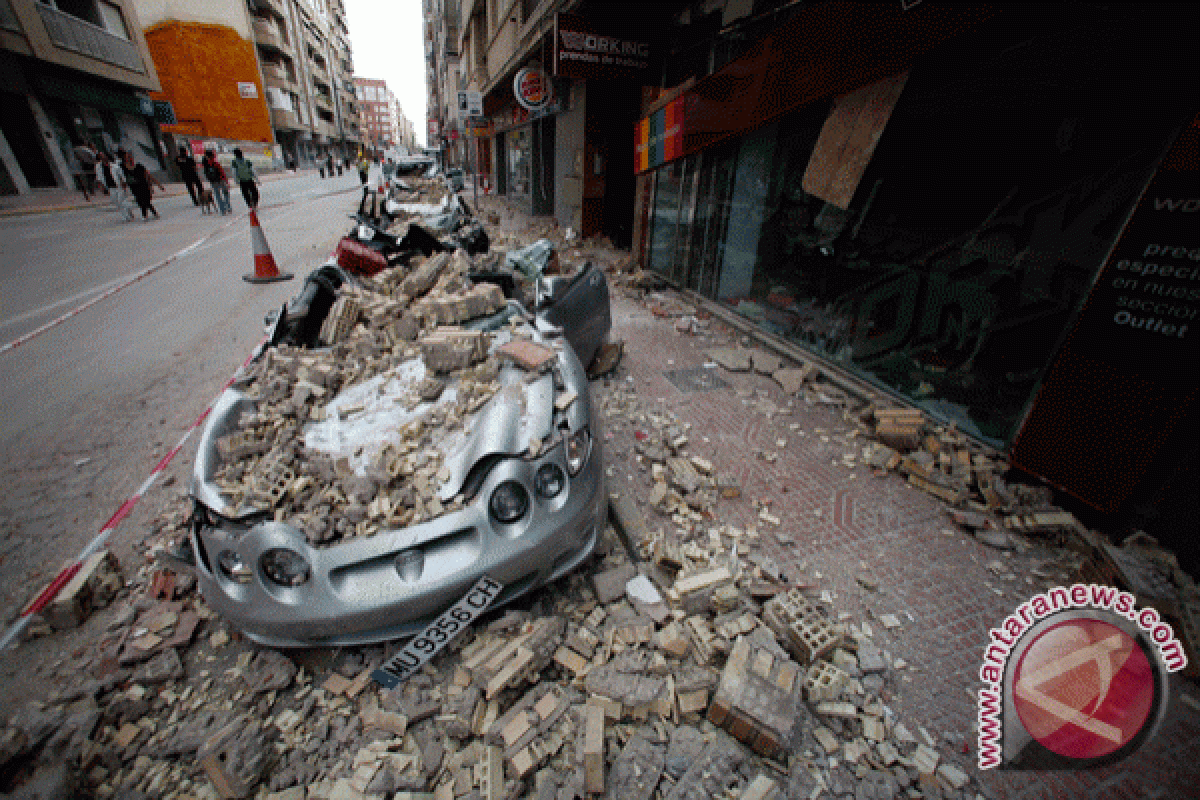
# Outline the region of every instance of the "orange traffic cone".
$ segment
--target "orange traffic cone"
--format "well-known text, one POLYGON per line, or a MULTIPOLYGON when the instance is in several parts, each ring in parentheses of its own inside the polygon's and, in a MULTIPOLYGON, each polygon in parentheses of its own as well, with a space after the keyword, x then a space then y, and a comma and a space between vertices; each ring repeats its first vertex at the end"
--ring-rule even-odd
POLYGON ((289 280, 293 278, 293 274, 280 272, 272 255, 254 209, 250 209, 249 214, 254 255, 254 273, 242 276, 244 280, 251 283, 265 283, 289 280))

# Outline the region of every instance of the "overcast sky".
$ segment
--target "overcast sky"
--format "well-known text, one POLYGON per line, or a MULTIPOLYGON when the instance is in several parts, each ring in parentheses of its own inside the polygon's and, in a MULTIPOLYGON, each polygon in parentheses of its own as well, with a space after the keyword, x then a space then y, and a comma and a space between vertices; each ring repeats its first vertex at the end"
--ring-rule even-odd
POLYGON ((398 99, 405 115, 413 124, 418 143, 423 145, 426 134, 426 98, 422 6, 421 0, 344 0, 347 14, 356 77, 385 80, 398 99))

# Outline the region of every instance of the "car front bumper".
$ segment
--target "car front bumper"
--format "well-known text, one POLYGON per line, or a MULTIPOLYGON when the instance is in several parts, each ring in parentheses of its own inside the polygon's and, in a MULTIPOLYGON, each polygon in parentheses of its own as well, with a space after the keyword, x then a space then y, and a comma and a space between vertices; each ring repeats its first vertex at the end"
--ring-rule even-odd
POLYGON ((495 464, 468 507, 424 523, 325 548, 310 547, 302 532, 284 523, 268 521, 246 526, 231 522, 200 526, 192 535, 198 581, 207 604, 257 643, 276 647, 343 646, 379 642, 416 634, 462 596, 485 574, 506 587, 494 605, 501 605, 574 569, 591 554, 608 516, 600 437, 593 425, 590 454, 584 467, 555 498, 547 499, 534 492, 534 472, 550 460, 567 470, 561 441, 537 459, 506 458, 495 464), (297 586, 283 587, 267 579, 259 562, 266 551, 282 546, 302 555, 310 566, 308 580, 297 586), (516 480, 529 491, 530 509, 521 520, 508 526, 489 516, 487 503, 494 489, 505 480, 516 480), (237 582, 218 566, 221 551, 231 551, 252 571, 247 582, 237 582))

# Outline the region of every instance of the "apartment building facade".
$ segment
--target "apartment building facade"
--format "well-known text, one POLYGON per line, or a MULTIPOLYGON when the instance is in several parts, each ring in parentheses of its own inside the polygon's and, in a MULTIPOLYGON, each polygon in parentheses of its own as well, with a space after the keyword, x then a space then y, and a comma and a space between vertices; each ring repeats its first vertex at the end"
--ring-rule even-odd
POLYGON ((560 224, 587 235, 606 234, 621 245, 631 242, 634 194, 633 129, 640 111, 643 86, 659 85, 653 41, 666 34, 677 3, 608 3, 591 0, 426 0, 426 43, 430 85, 429 124, 451 163, 457 159, 480 176, 480 186, 503 195, 533 214, 554 216, 560 224), (623 43, 635 55, 610 64, 557 63, 557 25, 579 37, 594 36, 623 43), (469 101, 477 93, 482 103, 473 109, 469 101))
POLYGON ((156 105, 150 95, 161 87, 143 35, 137 12, 130 0, 0 0, 0 98, 5 113, 0 114, 0 194, 26 193, 38 188, 75 187, 81 169, 72 149, 88 140, 109 153, 123 146, 155 172, 165 167, 156 118, 166 110, 156 105))
POLYGON ((409 150, 411 146, 411 127, 397 98, 384 80, 356 77, 354 81, 362 116, 364 146, 377 155, 395 149, 409 150))
POLYGON ((466 137, 466 117, 458 104, 458 93, 467 88, 466 78, 461 69, 459 54, 461 39, 459 33, 461 0, 424 0, 423 5, 427 84, 428 147, 440 151, 445 165, 464 166, 468 152, 468 143, 466 137))
POLYGON ((339 160, 356 152, 361 141, 357 100, 353 90, 353 62, 342 0, 208 0, 204 4, 181 0, 136 0, 147 25, 146 37, 158 65, 163 87, 162 97, 174 107, 176 122, 163 127, 175 146, 184 145, 197 152, 209 146, 224 154, 238 146, 262 167, 310 166, 331 156, 339 160))

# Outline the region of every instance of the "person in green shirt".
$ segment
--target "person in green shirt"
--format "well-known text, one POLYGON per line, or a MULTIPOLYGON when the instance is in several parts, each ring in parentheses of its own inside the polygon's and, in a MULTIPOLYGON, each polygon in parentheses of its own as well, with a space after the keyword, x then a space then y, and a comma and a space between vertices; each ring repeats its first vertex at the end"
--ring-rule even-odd
POLYGON ((254 171, 252 163, 245 159, 243 153, 240 148, 234 148, 234 157, 231 165, 235 173, 235 177, 239 184, 245 201, 249 209, 256 209, 259 200, 258 179, 254 171))

